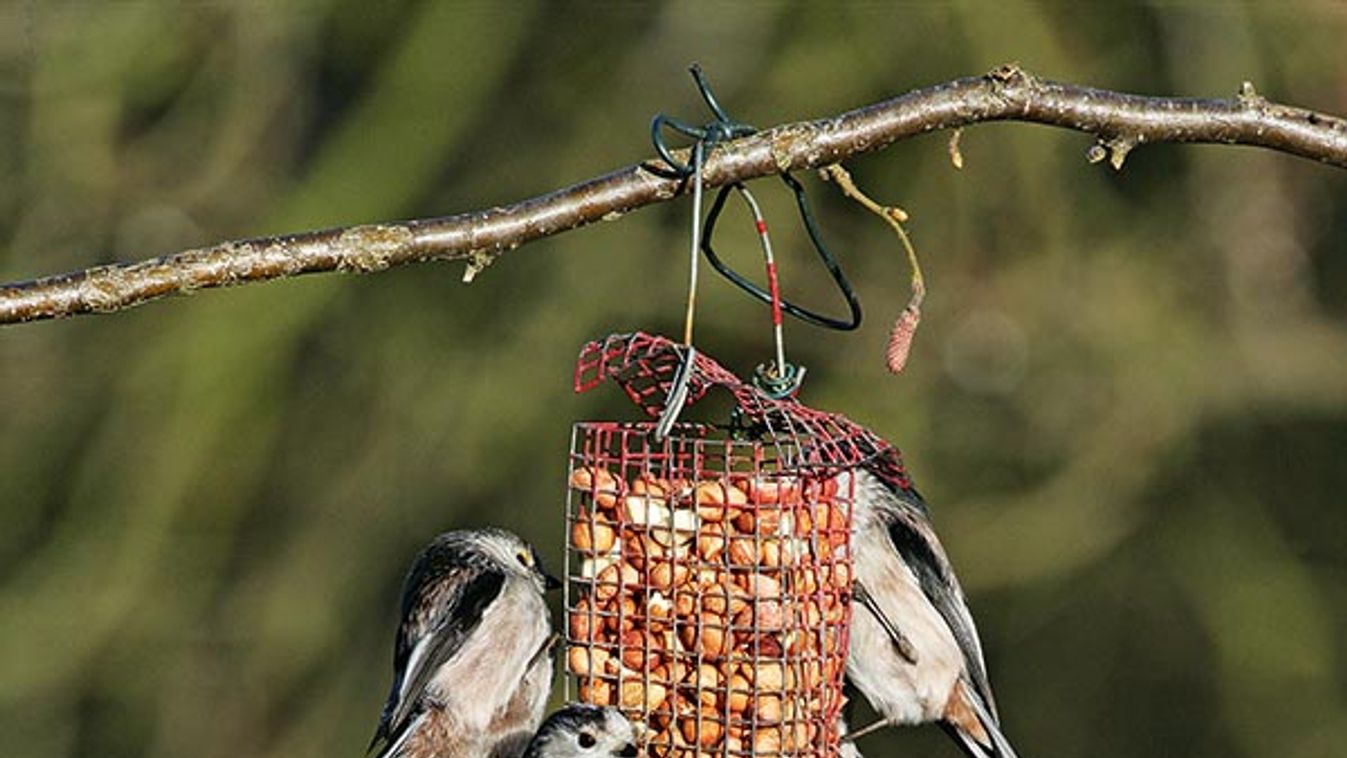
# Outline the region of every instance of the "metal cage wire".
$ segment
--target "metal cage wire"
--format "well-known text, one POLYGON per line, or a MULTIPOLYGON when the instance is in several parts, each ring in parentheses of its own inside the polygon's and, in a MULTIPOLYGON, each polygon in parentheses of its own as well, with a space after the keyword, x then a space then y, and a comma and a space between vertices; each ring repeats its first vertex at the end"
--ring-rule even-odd
POLYGON ((633 721, 646 725, 646 749, 652 756, 749 755, 823 756, 836 754, 850 611, 849 493, 839 492, 835 479, 800 475, 791 458, 777 456, 778 445, 714 438, 701 427, 683 427, 661 442, 654 442, 653 424, 598 423, 576 425, 569 473, 567 576, 568 638, 567 663, 582 701, 620 707, 633 721))

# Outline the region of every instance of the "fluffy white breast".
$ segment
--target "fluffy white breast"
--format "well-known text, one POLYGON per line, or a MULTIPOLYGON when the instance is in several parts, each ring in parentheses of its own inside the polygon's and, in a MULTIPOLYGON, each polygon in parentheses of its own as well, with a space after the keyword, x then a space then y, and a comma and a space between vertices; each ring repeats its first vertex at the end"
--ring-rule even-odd
POLYGON ((895 723, 911 724, 940 719, 949 695, 962 670, 962 654, 948 625, 922 592, 916 577, 902 562, 883 528, 876 523, 860 530, 856 537, 856 574, 893 624, 912 642, 918 663, 912 664, 901 657, 881 625, 863 605, 857 603, 853 612, 848 675, 874 708, 895 723))
MULTIPOLYGON (((429 686, 432 696, 444 705, 461 729, 473 732, 484 732, 525 686, 538 687, 536 671, 526 680, 526 669, 550 634, 550 626, 546 604, 534 586, 525 578, 510 576, 499 596, 486 610, 480 623, 458 653, 437 672, 429 686)), ((543 655, 548 676, 542 677, 542 694, 528 699, 537 701, 534 727, 540 719, 550 683, 551 659, 543 655)))

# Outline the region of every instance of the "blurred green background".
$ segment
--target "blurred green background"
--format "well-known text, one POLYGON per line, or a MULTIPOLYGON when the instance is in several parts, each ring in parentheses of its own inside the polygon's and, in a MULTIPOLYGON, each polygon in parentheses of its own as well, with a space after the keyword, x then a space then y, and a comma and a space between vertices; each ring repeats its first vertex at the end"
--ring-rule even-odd
MULTIPOLYGON (((887 328, 907 298, 907 268, 887 228, 809 176, 822 222, 868 306, 866 327, 847 335, 788 325, 791 354, 811 367, 804 399, 871 425, 903 447, 977 613, 1007 732, 1024 756, 1332 756, 1347 742, 1347 171, 1245 148, 1154 146, 1135 151, 1121 173, 1084 162, 1087 136, 1032 126, 996 123, 963 134, 964 171, 951 169, 943 134, 916 139, 850 164, 863 188, 909 210, 931 290, 907 374, 894 379, 881 366, 887 328)), ((614 330, 679 331, 688 205, 679 201, 521 248, 464 287, 461 264, 415 266, 368 277, 322 276, 163 301, 123 314, 0 329, 0 742, 12 756, 361 756, 386 692, 400 578, 415 551, 442 529, 491 523, 515 529, 560 563, 565 455, 572 420, 633 417, 615 389, 572 396, 571 361, 582 341, 614 330)), ((74 2, 0 3, 0 278, 14 280, 245 236, 487 208, 558 187, 649 156, 648 119, 660 109, 700 122, 705 116, 684 67, 700 60, 733 115, 760 126, 826 115, 1014 60, 1047 77, 1150 94, 1231 95, 1246 78, 1271 99, 1347 113, 1347 7, 1340 3, 682 3, 74 2)), ((702 348, 744 372, 768 355, 766 311, 707 273, 697 334, 702 348)), ((807 251, 778 182, 761 182, 789 294, 831 310, 841 308, 807 251)), ((867 754, 956 755, 935 727, 869 737, 867 754)), ((749 227, 737 207, 721 243, 744 268, 758 269, 749 227)))

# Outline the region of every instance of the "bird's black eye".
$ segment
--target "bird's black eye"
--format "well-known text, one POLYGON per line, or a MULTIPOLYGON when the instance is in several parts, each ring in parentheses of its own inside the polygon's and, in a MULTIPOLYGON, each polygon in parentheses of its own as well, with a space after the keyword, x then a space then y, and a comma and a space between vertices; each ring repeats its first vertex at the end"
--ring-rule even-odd
POLYGON ((527 551, 519 551, 516 555, 518 562, 525 567, 532 567, 532 557, 527 551))
POLYGON ((597 742, 595 737, 591 733, 585 732, 581 732, 578 736, 578 742, 581 748, 592 748, 597 742))

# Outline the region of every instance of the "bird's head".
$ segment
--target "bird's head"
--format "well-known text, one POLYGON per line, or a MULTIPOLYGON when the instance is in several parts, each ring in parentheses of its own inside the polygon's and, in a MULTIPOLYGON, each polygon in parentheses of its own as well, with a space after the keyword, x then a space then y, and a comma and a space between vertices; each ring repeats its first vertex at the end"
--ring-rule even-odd
POLYGON ((497 529, 485 529, 474 533, 474 539, 477 547, 501 566, 507 574, 527 579, 535 585, 540 593, 561 587, 561 582, 547 572, 536 551, 531 545, 513 533, 497 529))
POLYGON ((527 755, 531 758, 633 758, 638 755, 634 726, 615 708, 572 703, 553 714, 543 723, 527 755))

